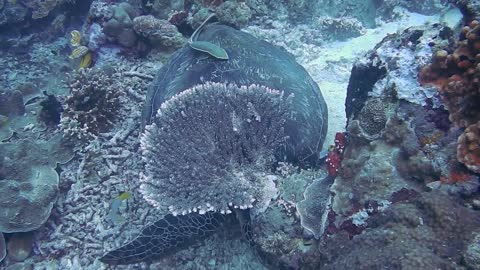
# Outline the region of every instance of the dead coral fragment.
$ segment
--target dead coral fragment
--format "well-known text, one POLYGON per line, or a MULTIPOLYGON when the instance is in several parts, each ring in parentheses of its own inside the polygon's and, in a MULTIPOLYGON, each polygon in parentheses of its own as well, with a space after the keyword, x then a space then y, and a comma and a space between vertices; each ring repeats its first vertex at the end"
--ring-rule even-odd
POLYGON ((480 121, 468 127, 463 134, 459 137, 458 141, 457 154, 457 159, 472 171, 476 173, 480 173, 480 121))

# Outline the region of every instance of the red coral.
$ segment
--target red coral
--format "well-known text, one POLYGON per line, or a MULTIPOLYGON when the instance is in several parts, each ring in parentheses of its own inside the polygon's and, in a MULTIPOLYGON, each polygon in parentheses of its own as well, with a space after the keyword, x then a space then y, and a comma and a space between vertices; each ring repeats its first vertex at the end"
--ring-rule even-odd
POLYGON ((327 160, 326 158, 327 166, 327 171, 330 177, 331 176, 335 176, 339 173, 338 172, 341 165, 342 158, 341 154, 340 154, 334 150, 331 150, 327 155, 327 160))
POLYGON ((341 163, 343 159, 343 154, 345 147, 347 143, 347 138, 345 133, 338 132, 340 133, 336 133, 334 142, 335 144, 328 153, 327 156, 326 160, 327 170, 329 176, 336 176, 341 166, 341 163))
POLYGON ((334 140, 335 146, 335 150, 341 154, 343 154, 343 152, 347 143, 347 138, 345 133, 338 132, 335 136, 335 142, 334 140))

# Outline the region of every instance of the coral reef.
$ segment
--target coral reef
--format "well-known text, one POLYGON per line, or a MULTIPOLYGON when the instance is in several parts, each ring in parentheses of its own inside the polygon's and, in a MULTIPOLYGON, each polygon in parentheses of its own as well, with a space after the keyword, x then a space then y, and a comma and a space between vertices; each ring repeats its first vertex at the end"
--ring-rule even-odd
POLYGON ((470 169, 475 172, 480 172, 480 162, 477 143, 473 142, 477 136, 478 130, 477 126, 480 120, 480 111, 478 107, 480 100, 480 93, 477 88, 480 84, 480 74, 477 66, 480 65, 479 59, 480 47, 480 23, 474 19, 467 26, 463 27, 460 39, 454 47, 450 54, 446 49, 440 49, 436 51, 432 59, 432 63, 421 70, 420 75, 420 79, 425 85, 436 85, 445 105, 449 112, 449 120, 457 126, 461 128, 466 128, 464 134, 459 137, 459 144, 457 154, 458 160, 463 163, 470 169))
POLYGON ((72 153, 61 142, 61 135, 58 135, 47 142, 39 141, 34 142, 27 140, 21 140, 15 143, 4 143, 0 144, 1 153, 0 168, 0 193, 4 195, 0 199, 2 217, 0 224, 0 231, 8 233, 15 232, 22 232, 34 230, 43 225, 49 216, 56 198, 58 190, 59 177, 55 169, 57 162, 64 163, 72 158, 72 153))
POLYGON ((167 20, 169 16, 172 12, 177 11, 184 10, 186 1, 182 0, 178 1, 179 0, 154 0, 152 1, 151 1, 150 5, 146 5, 145 9, 149 10, 149 13, 160 19, 167 20))
POLYGON ((327 238, 317 251, 312 253, 304 259, 307 267, 301 269, 380 269, 385 267, 395 269, 432 269, 436 268, 447 269, 454 269, 463 264, 463 256, 472 238, 472 232, 476 232, 480 216, 477 212, 460 205, 447 195, 436 193, 423 193, 419 198, 393 205, 382 213, 376 215, 368 220, 369 228, 349 241, 347 234, 340 233, 327 238), (462 225, 458 226, 458 220, 462 220, 462 225))
POLYGON ((27 17, 29 11, 27 7, 20 5, 15 4, 10 1, 4 1, 6 0, 2 1, 2 7, 0 10, 0 27, 5 27, 11 25, 15 25, 19 26, 23 24, 27 17))
POLYGON ((383 0, 377 9, 378 14, 384 18, 384 19, 389 20, 396 16, 401 12, 400 9, 406 9, 412 12, 428 15, 434 14, 440 11, 447 6, 450 1, 448 0, 422 0, 413 2, 406 0, 383 0))
POLYGON ((146 172, 142 179, 143 184, 141 190, 147 200, 157 207, 169 209, 174 215, 195 212, 218 211, 229 213, 229 207, 244 209, 253 207, 252 202, 264 197, 264 188, 269 186, 265 174, 273 164, 275 151, 285 140, 283 129, 291 105, 281 92, 257 85, 239 87, 229 84, 207 83, 186 90, 172 97, 161 105, 152 125, 147 125, 140 141, 146 166, 146 172))
POLYGON ((476 19, 480 19, 480 3, 476 0, 451 0, 452 4, 453 3, 461 9, 465 17, 465 21, 471 21, 476 19))
MULTIPOLYGON (((193 244, 170 256, 160 258, 158 262, 114 267, 120 269, 265 269, 266 265, 272 269, 412 268, 478 268, 478 217, 477 211, 466 210, 466 206, 478 210, 478 177, 456 161, 457 137, 464 131, 455 129, 436 90, 418 84, 415 80, 420 66, 430 63, 432 52, 445 50, 449 56, 455 52, 452 42, 456 30, 434 26, 392 35, 355 65, 348 93, 347 107, 349 144, 342 159, 336 147, 330 150, 326 173, 316 169, 326 126, 326 113, 311 116, 312 111, 324 110, 318 88, 302 69, 292 65, 294 57, 282 55, 273 46, 262 52, 263 44, 225 33, 199 35, 202 40, 218 42, 228 50, 231 61, 219 61, 203 55, 190 62, 181 57, 198 53, 188 48, 181 49, 170 64, 165 61, 174 42, 190 34, 198 21, 215 12, 222 21, 271 41, 292 53, 318 82, 323 74, 347 74, 354 57, 349 55, 337 60, 321 52, 329 47, 331 41, 358 35, 366 28, 408 15, 406 9, 429 14, 445 7, 445 2, 434 0, 415 1, 397 0, 388 1, 326 0, 317 1, 225 0, 167 0, 127 1, 94 0, 84 25, 80 27, 90 1, 54 1, 0 0, 0 48, 0 86, 7 95, 21 91, 23 113, 3 113, 0 120, 0 145, 19 145, 26 141, 44 143, 55 133, 61 103, 66 109, 61 118, 61 130, 77 148, 76 156, 67 164, 58 165, 59 180, 56 201, 48 219, 35 233, 34 245, 27 244, 18 264, 8 257, 0 263, 1 269, 104 269, 99 259, 106 251, 121 247, 142 233, 139 229, 168 214, 168 209, 151 208, 140 193, 140 181, 134 181, 144 169, 139 141, 141 117, 140 109, 145 101, 153 109, 147 122, 156 123, 155 114, 164 102, 184 90, 207 81, 248 85, 260 81, 270 83, 267 87, 295 93, 293 114, 300 120, 285 125, 285 134, 294 137, 289 142, 304 142, 296 145, 288 144, 287 159, 284 150, 275 156, 279 164, 263 170, 271 174, 262 179, 270 186, 251 208, 253 241, 223 231, 204 240, 204 245, 193 244), (65 79, 62 74, 78 67, 68 63, 68 35, 61 34, 56 42, 46 42, 47 36, 55 38, 66 29, 78 29, 82 33, 80 44, 87 47, 96 69, 87 69, 65 79), (167 29, 173 43, 157 46, 157 27, 167 29), (33 8, 41 10, 40 6, 25 7, 27 1, 46 5, 41 19, 31 19, 33 8), (333 190, 320 180, 327 172, 338 175, 333 190), (115 207, 110 203, 126 191, 132 197, 115 207), (323 204, 327 195, 334 197, 334 211, 323 204), (252 48, 252 58, 236 48, 244 44, 252 48), (166 91, 145 94, 146 87, 153 79, 152 88, 166 91), (327 18, 323 29, 314 28, 319 18, 327 18), (174 88, 162 82, 162 76, 178 84, 174 88), (154 71, 163 65, 167 67, 153 80, 154 71), (143 20, 149 22, 136 30, 135 23, 143 20), (317 130, 311 134, 295 131, 312 129, 317 130), (3 30, 13 31, 19 35, 5 35, 3 30), (325 67, 314 60, 320 58, 325 60, 325 67), (244 63, 254 63, 252 70, 244 63), (334 25, 337 34, 329 33, 334 25), (309 89, 298 94, 296 89, 309 89), (116 222, 110 219, 113 210, 116 222), (49 97, 40 96, 45 90, 49 97), (299 169, 313 166, 313 170, 299 169)), ((16 166, 24 170, 35 166, 34 156, 42 160, 51 155, 47 149, 38 154, 34 145, 29 164, 16 166)), ((464 135, 457 154, 475 147, 475 142, 464 135)), ((6 241, 13 247, 19 234, 6 234, 6 241)), ((10 162, 13 156, 1 147, 0 156, 10 162)), ((222 214, 210 212, 200 216, 198 212, 186 214, 196 218, 222 214)), ((468 1, 465 9, 470 11, 477 1, 468 1)), ((180 221, 184 216, 166 216, 180 221)), ((196 149, 190 148, 182 158, 187 156, 196 149)), ((383 33, 383 28, 367 32, 383 33)), ((469 126, 479 123, 472 118, 469 126)), ((250 119, 258 119, 253 112, 250 119)))
POLYGON ((378 99, 371 99, 366 102, 359 115, 358 119, 360 128, 368 135, 373 136, 380 133, 385 127, 387 120, 386 110, 385 105, 383 101, 378 99))
MULTIPOLYGON (((424 65, 428 64, 434 51, 433 45, 442 46, 449 45, 454 32, 447 33, 442 26, 434 28, 412 28, 396 35, 387 37, 353 67, 348 89, 346 107, 349 118, 347 129, 351 140, 346 148, 342 166, 331 189, 333 194, 332 208, 327 217, 328 222, 326 232, 332 236, 319 249, 338 243, 347 243, 353 247, 347 253, 354 257, 343 261, 333 250, 324 252, 320 251, 326 260, 319 264, 328 269, 346 268, 356 265, 362 265, 366 268, 375 268, 377 263, 381 265, 389 265, 389 261, 379 261, 373 260, 371 264, 363 260, 352 259, 360 256, 378 257, 369 254, 367 243, 376 243, 381 234, 377 223, 379 218, 386 215, 401 215, 402 207, 412 207, 412 201, 415 197, 428 198, 421 201, 437 200, 445 194, 456 194, 448 200, 456 199, 459 194, 463 196, 473 196, 479 185, 477 178, 461 167, 452 158, 455 152, 457 131, 443 121, 432 117, 433 112, 441 111, 442 100, 434 88, 421 85, 414 75, 424 65), (434 189, 431 195, 423 191, 434 189), (373 76, 367 76, 371 70, 375 71, 373 76), (448 188, 449 184, 459 188, 448 188), (353 246, 362 246, 359 250, 353 246)), ((401 260, 398 265, 407 268, 426 267, 447 267, 450 262, 439 257, 426 246, 417 248, 422 261, 401 260)), ((393 258, 413 244, 407 240, 404 247, 393 238, 390 246, 385 248, 382 258, 393 258)), ((396 233, 407 239, 416 231, 400 226, 396 233)), ((424 241, 431 241, 437 237, 443 241, 450 241, 450 236, 446 234, 441 236, 429 236, 424 241)), ((460 241, 459 253, 463 252, 468 238, 463 237, 460 241)), ((455 214, 465 213, 466 207, 457 206, 455 214)), ((451 234, 461 234, 453 226, 447 226, 451 234)), ((437 208, 447 211, 451 205, 444 203, 437 208)), ((454 256, 454 261, 459 262, 461 256, 454 256)), ((430 215, 429 214, 408 214, 408 216, 430 215)), ((434 228, 436 235, 441 233, 434 228)))

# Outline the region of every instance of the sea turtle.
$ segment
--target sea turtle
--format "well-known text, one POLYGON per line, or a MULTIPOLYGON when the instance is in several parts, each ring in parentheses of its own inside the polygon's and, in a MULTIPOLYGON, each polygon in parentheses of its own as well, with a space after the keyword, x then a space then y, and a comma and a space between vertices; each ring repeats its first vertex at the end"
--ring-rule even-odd
POLYGON ((253 243, 251 238, 249 209, 263 200, 268 183, 264 178, 279 161, 286 161, 302 167, 311 167, 317 164, 327 128, 327 108, 319 88, 303 67, 296 62, 293 56, 284 50, 249 34, 224 25, 212 24, 205 26, 195 39, 211 43, 228 53, 228 59, 221 59, 203 51, 187 46, 177 51, 165 66, 161 68, 148 92, 143 115, 142 156, 146 163, 141 191, 145 198, 155 206, 168 208, 171 213, 145 228, 139 236, 129 243, 104 255, 99 261, 111 264, 126 264, 148 261, 171 254, 195 241, 206 237, 222 227, 241 224, 245 237, 253 243))

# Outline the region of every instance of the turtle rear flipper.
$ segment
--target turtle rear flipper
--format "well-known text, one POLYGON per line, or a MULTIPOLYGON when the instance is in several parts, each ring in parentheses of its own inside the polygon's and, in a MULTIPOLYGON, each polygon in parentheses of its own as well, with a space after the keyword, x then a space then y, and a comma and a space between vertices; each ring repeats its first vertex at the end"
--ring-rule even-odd
POLYGON ((215 233, 226 225, 238 222, 234 214, 223 214, 212 212, 208 212, 202 215, 195 213, 182 216, 178 216, 168 215, 152 224, 145 227, 141 233, 133 240, 120 248, 110 251, 100 258, 101 262, 109 264, 130 264, 142 262, 150 262, 166 256, 172 255, 178 251, 185 248, 198 241, 202 240, 215 233))

